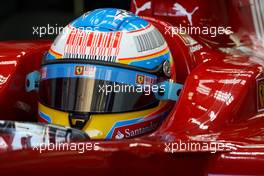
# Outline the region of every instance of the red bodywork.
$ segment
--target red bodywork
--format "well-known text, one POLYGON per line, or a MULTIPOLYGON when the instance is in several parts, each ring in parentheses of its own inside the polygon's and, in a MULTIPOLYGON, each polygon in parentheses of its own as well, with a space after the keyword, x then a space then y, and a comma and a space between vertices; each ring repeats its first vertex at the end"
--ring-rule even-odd
MULTIPOLYGON (((261 93, 258 89, 258 79, 263 78, 264 58, 255 53, 264 53, 264 49, 262 49, 249 40, 255 32, 249 0, 218 0, 214 1, 206 0, 191 1, 177 0, 189 12, 198 5, 199 9, 193 17, 193 26, 203 25, 212 26, 231 26, 233 31, 240 36, 241 40, 255 52, 243 52, 236 50, 234 42, 226 35, 212 37, 205 35, 197 35, 191 36, 198 42, 192 45, 188 42, 188 36, 182 35, 167 35, 166 30, 172 26, 181 24, 187 26, 189 25, 187 17, 180 15, 172 16, 168 14, 173 12, 171 8, 176 1, 172 0, 165 1, 151 0, 151 8, 140 12, 139 15, 144 15, 146 19, 153 23, 164 35, 169 45, 175 62, 176 80, 184 85, 179 100, 160 128, 154 133, 137 138, 119 141, 99 141, 100 151, 89 151, 79 154, 69 151, 52 151, 41 153, 29 149, 5 152, 1 153, 0 162, 1 173, 9 174, 28 173, 33 174, 63 173, 77 175, 102 175, 106 174, 115 175, 241 175, 264 175, 264 125, 263 114, 259 100, 261 93), (209 143, 213 141, 231 143, 233 147, 231 151, 221 151, 213 152, 200 150, 196 151, 189 150, 170 152, 166 151, 166 146, 169 142, 173 143, 188 142, 200 142, 209 143), (219 47, 232 50, 228 53, 220 52, 219 47), (200 49, 190 53, 191 48, 199 45, 200 49)), ((4 77, 0 84, 0 109, 1 119, 10 120, 36 121, 37 111, 37 93, 27 93, 24 88, 26 74, 39 69, 43 53, 50 47, 51 41, 31 41, 29 42, 0 42, 0 74, 4 77)), ((137 9, 149 0, 136 0, 137 9)), ((133 0, 131 10, 135 12, 135 5, 133 0)))

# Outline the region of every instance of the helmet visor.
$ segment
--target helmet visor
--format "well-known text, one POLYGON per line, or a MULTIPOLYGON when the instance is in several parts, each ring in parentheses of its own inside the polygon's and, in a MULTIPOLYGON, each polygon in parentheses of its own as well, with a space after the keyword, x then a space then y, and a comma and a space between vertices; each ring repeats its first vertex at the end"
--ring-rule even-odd
MULTIPOLYGON (((155 96, 153 87, 157 81, 157 76, 137 71, 120 68, 99 65, 85 64, 68 64, 52 64, 43 66, 41 70, 41 78, 39 90, 39 99, 42 104, 55 109, 70 112, 84 112, 99 113, 122 112, 135 111, 133 110, 146 109, 158 105, 158 101, 155 96)), ((158 90, 157 86, 155 90, 158 90)))

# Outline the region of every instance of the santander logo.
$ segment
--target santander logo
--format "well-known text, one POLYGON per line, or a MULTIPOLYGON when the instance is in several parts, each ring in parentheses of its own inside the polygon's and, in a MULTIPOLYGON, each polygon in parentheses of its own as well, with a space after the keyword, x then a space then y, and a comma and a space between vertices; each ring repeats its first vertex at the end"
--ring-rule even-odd
POLYGON ((119 131, 118 131, 115 137, 115 139, 119 140, 124 138, 125 137, 124 134, 119 131))

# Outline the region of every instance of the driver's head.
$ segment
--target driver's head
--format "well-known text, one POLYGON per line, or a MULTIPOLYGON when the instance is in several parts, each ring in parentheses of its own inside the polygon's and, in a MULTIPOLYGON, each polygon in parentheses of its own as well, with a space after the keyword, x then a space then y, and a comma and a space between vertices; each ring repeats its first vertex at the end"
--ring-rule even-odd
POLYGON ((91 139, 117 139, 128 138, 144 134, 155 130, 171 109, 173 103, 162 98, 166 91, 163 82, 169 82, 170 76, 171 54, 166 42, 160 32, 151 24, 147 21, 127 11, 116 9, 98 9, 89 12, 83 15, 65 27, 62 33, 58 36, 45 56, 41 70, 41 76, 39 92, 39 111, 40 121, 44 121, 80 129, 88 133, 91 139))

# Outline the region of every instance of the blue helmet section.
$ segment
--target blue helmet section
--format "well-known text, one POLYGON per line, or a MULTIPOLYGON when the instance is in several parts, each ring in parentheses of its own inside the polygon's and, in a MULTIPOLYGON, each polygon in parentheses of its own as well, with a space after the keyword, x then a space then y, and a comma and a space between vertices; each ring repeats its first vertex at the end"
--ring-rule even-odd
POLYGON ((102 9, 98 9, 88 12, 72 22, 71 25, 72 26, 76 28, 81 29, 96 31, 100 31, 104 32, 111 31, 117 32, 115 31, 132 31, 140 29, 147 26, 149 22, 137 16, 130 12, 125 11, 125 10, 109 8, 104 8, 102 9))

